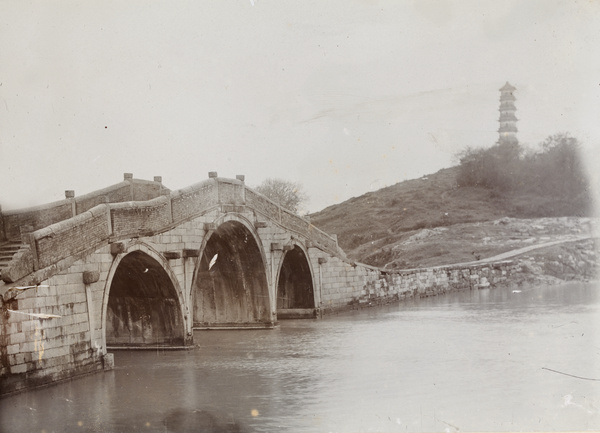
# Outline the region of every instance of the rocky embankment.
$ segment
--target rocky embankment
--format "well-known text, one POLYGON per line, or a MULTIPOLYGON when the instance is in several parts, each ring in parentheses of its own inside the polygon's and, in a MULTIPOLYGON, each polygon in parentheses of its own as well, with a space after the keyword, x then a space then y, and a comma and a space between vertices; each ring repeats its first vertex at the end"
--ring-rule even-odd
POLYGON ((597 280, 600 276, 598 263, 599 243, 597 238, 589 238, 559 244, 544 248, 533 250, 525 254, 512 258, 519 263, 520 272, 514 273, 511 277, 511 283, 519 285, 532 284, 558 284, 569 281, 582 281, 597 280))
POLYGON ((424 268, 480 261, 519 260, 523 262, 523 273, 540 277, 544 275, 565 280, 594 278, 597 266, 598 248, 593 239, 598 237, 600 225, 598 218, 561 217, 530 219, 502 218, 492 221, 460 224, 408 232, 400 239, 390 244, 382 245, 367 257, 366 263, 391 270, 398 269, 424 268))
MULTIPOLYGON (((581 221, 568 221, 573 230, 570 234, 560 230, 553 239, 544 235, 541 242, 534 238, 515 249, 506 250, 505 245, 502 249, 503 253, 472 261, 406 269, 392 269, 375 272, 365 286, 362 292, 351 305, 356 306, 383 304, 409 298, 434 296, 458 290, 503 287, 515 288, 536 285, 553 285, 576 281, 600 280, 600 270, 598 264, 600 240, 591 233, 583 233, 579 231, 581 221)), ((555 229, 560 222, 538 220, 534 228, 541 231, 543 227, 555 229)), ((523 230, 527 223, 504 220, 494 224, 499 225, 517 224, 523 230)), ((589 221, 582 225, 590 227, 589 221)), ((493 241, 491 237, 484 242, 493 241)), ((529 237, 532 232, 526 232, 529 237)), ((499 238, 493 242, 500 242, 499 238)))

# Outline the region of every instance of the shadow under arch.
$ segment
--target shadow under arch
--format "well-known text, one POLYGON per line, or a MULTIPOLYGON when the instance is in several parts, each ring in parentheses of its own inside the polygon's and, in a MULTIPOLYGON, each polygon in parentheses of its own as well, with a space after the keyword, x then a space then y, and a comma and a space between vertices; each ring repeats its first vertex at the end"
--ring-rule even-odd
POLYGON ((208 236, 197 263, 196 272, 192 286, 193 308, 193 325, 195 329, 204 329, 214 327, 273 327, 267 277, 264 258, 255 236, 242 222, 230 218, 222 223, 208 236))
POLYGON ((143 245, 134 245, 133 249, 120 258, 108 283, 108 294, 103 313, 105 347, 163 347, 182 346, 186 344, 185 327, 180 296, 173 278, 165 268, 165 264, 160 262, 160 255, 150 250, 144 251, 143 245))
POLYGON ((294 245, 293 249, 286 252, 282 261, 277 282, 277 319, 296 318, 312 318, 316 317, 315 303, 315 297, 312 272, 306 254, 298 245, 294 245))

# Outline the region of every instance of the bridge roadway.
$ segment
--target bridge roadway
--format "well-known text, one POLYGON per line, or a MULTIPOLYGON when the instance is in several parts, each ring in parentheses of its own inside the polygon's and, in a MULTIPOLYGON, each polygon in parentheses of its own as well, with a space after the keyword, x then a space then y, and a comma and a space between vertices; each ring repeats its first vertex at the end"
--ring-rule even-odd
POLYGON ((34 208, 0 212, 0 244, 10 245, 9 260, 2 266, 0 289, 1 313, 0 378, 2 382, 1 395, 112 367, 111 348, 178 347, 193 345, 193 329, 272 327, 283 317, 316 316, 321 313, 373 302, 387 302, 425 293, 483 286, 508 278, 510 263, 462 268, 390 272, 349 261, 337 244, 337 239, 247 187, 242 176, 227 180, 210 172, 208 180, 174 192, 164 187, 160 176, 151 181, 138 180, 126 173, 122 183, 79 197, 67 190, 65 200, 34 208))

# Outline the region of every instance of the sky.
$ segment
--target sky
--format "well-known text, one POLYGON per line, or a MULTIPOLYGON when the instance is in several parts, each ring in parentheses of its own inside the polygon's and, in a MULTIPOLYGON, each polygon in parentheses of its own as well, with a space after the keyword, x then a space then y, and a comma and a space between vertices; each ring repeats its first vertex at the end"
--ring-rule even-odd
POLYGON ((0 204, 5 211, 63 199, 65 189, 80 195, 120 182, 126 172, 147 181, 161 175, 166 187, 176 190, 207 179, 209 170, 229 179, 243 173, 249 186, 259 185, 265 178, 279 178, 301 183, 310 200, 303 211, 313 212, 373 190, 432 173, 457 164, 455 155, 466 147, 490 147, 498 140, 499 90, 507 81, 514 84, 520 143, 533 147, 554 133, 569 132, 582 142, 593 186, 600 185, 598 176, 600 139, 600 1, 550 0, 343 0, 313 1, 259 0, 169 1, 53 0, 0 0, 0 204))

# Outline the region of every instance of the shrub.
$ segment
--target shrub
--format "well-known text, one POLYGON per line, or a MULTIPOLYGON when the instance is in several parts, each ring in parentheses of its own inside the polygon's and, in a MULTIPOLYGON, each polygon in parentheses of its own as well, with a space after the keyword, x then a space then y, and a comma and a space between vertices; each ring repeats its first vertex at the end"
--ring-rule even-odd
POLYGON ((542 205, 531 203, 516 208, 517 213, 521 211, 531 216, 588 215, 592 212, 589 184, 580 153, 580 144, 577 139, 566 133, 560 133, 551 136, 541 143, 538 151, 525 156, 525 150, 517 143, 497 144, 487 149, 467 148, 457 155, 460 162, 457 180, 459 187, 482 187, 490 190, 490 197, 495 200, 514 194, 532 194, 538 197, 551 198, 554 204, 546 202, 542 205))

